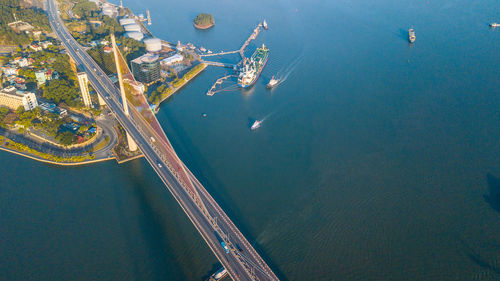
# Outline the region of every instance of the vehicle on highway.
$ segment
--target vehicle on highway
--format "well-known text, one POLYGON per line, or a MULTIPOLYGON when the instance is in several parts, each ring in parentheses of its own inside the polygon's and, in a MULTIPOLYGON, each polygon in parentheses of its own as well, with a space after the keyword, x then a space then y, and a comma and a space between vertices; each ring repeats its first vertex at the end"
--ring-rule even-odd
POLYGON ((221 241, 221 244, 224 250, 227 254, 229 253, 229 249, 227 245, 226 246, 225 242, 221 241))
POLYGON ((158 162, 157 164, 159 168, 163 168, 162 167, 161 163, 158 162))
POLYGON ((155 138, 151 136, 152 137, 150 137, 152 142, 155 142, 155 138))

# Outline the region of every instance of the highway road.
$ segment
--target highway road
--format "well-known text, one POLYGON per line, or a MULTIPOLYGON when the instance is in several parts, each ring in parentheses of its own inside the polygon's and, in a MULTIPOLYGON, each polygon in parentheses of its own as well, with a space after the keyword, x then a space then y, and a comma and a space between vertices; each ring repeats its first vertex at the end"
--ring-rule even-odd
POLYGON ((126 115, 120 100, 120 91, 110 80, 100 68, 71 35, 64 25, 59 16, 54 0, 48 0, 47 7, 50 25, 65 47, 68 53, 80 69, 86 72, 93 87, 104 100, 119 122, 135 141, 147 160, 169 190, 220 262, 227 270, 233 280, 279 280, 274 273, 203 186, 178 157, 167 138, 158 134, 139 114, 134 107, 130 107, 131 115, 126 115), (226 248, 222 247, 224 242, 226 248))

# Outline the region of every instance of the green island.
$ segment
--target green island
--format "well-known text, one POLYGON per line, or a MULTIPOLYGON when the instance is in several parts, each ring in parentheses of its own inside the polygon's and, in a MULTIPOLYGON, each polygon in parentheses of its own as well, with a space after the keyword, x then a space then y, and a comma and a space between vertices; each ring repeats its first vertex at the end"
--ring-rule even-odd
POLYGON ((210 14, 205 13, 201 13, 197 15, 193 22, 195 27, 199 29, 207 29, 212 27, 216 24, 215 23, 213 16, 210 14))

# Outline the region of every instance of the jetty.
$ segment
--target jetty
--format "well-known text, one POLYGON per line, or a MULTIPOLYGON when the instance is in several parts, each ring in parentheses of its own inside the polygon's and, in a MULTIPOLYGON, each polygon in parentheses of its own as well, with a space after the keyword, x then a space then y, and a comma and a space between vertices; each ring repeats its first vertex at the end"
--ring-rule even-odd
MULTIPOLYGON (((260 21, 248 38, 238 50, 230 51, 223 51, 216 53, 199 55, 201 61, 207 65, 229 68, 231 68, 236 72, 239 66, 243 64, 246 58, 244 53, 246 48, 248 47, 252 40, 255 40, 259 34, 263 25, 260 21), (206 57, 219 56, 231 54, 235 54, 237 53, 240 55, 241 59, 239 63, 235 64, 231 64, 211 61, 206 61, 201 58, 206 57)), ((236 75, 226 75, 226 76, 219 78, 212 86, 207 93, 208 96, 213 96, 217 91, 215 90, 217 86, 222 84, 226 80, 230 77, 234 77, 236 75)))
POLYGON ((208 96, 212 96, 214 95, 216 91, 215 91, 217 86, 222 84, 223 82, 229 78, 235 76, 233 75, 227 75, 225 76, 220 78, 215 82, 207 93, 208 96))

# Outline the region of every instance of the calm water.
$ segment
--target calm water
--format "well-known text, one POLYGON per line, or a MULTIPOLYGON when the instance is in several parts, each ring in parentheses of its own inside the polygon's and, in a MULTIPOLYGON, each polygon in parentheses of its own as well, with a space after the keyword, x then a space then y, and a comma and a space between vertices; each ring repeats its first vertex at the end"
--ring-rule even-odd
MULTIPOLYGON (((215 51, 238 49, 260 19, 266 18, 271 28, 250 45, 250 51, 264 42, 271 50, 269 62, 257 84, 249 91, 223 92, 209 98, 204 94, 225 69, 209 68, 162 107, 158 117, 179 153, 283 280, 500 280, 500 167, 499 92, 500 30, 489 29, 487 23, 500 20, 498 2, 492 1, 432 1, 296 1, 188 1, 135 0, 123 2, 138 14, 150 8, 153 21, 152 32, 162 38, 173 41, 191 42, 215 51), (215 28, 205 31, 194 30, 191 22, 198 12, 211 12, 216 20, 215 28), (265 90, 265 83, 276 73, 289 74, 288 79, 273 91, 265 90), (417 41, 412 47, 406 41, 407 29, 412 26, 416 29, 417 41), (252 120, 266 118, 261 128, 253 132, 248 129, 252 120)), ((215 269, 217 262, 194 228, 143 159, 119 166, 112 162, 77 168, 61 168, 37 163, 0 152, 0 280, 201 280, 215 269)))

